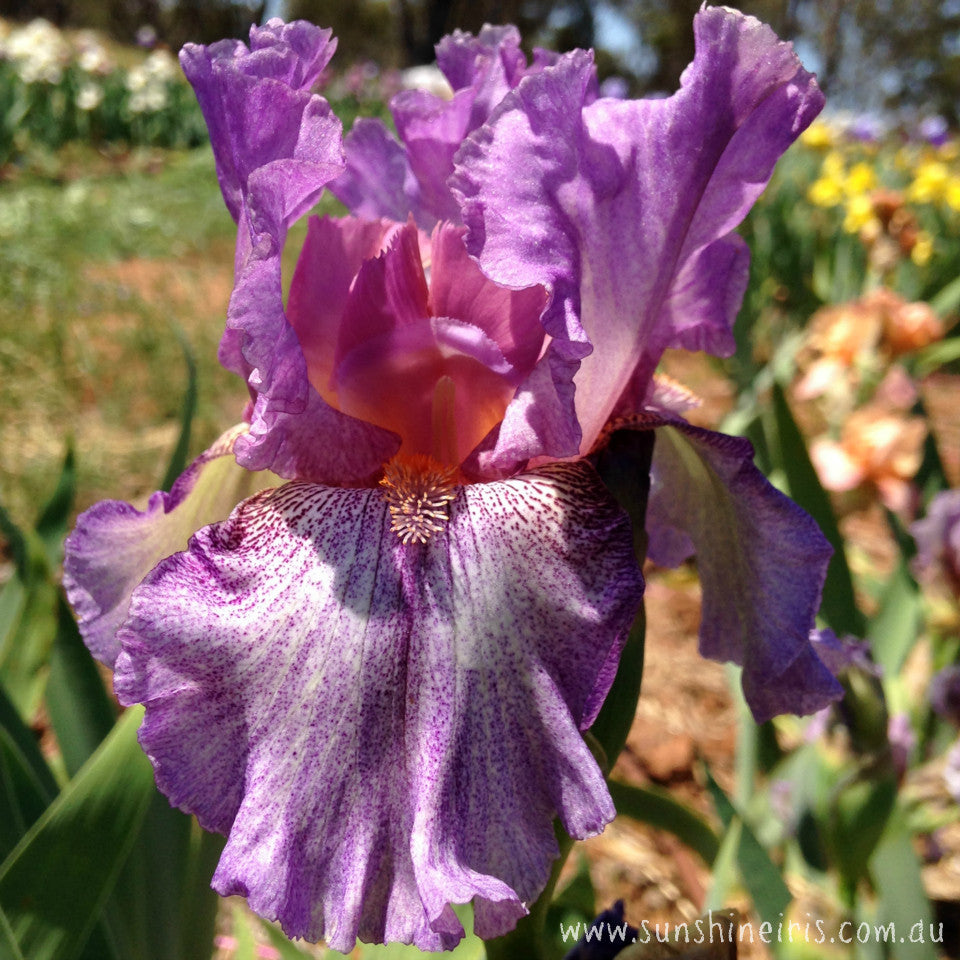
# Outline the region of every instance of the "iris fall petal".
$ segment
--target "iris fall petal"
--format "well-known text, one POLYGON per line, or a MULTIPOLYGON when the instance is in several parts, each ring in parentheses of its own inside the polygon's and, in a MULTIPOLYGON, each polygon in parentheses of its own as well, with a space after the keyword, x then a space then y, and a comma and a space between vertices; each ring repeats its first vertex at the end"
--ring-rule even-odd
POLYGON ((411 941, 428 950, 452 946, 463 933, 449 904, 474 900, 476 933, 487 938, 507 931, 541 890, 557 850, 551 824, 555 812, 574 837, 597 833, 614 814, 604 780, 579 732, 592 722, 611 678, 603 667, 622 645, 643 591, 628 523, 587 463, 555 465, 505 481, 459 487, 444 529, 425 544, 402 545, 390 528, 387 506, 379 491, 293 483, 247 500, 227 521, 198 531, 187 550, 162 562, 134 593, 114 683, 121 702, 147 706, 140 740, 155 765, 158 784, 177 806, 196 813, 204 826, 229 835, 213 884, 223 894, 243 893, 257 913, 280 920, 289 936, 326 937, 336 949, 349 950, 356 939, 411 941))
POLYGON ((66 543, 63 581, 67 595, 78 616, 79 626, 88 648, 97 659, 113 668, 121 647, 115 634, 127 615, 131 594, 143 578, 160 560, 185 548, 191 535, 204 525, 225 519, 237 504, 258 491, 279 482, 277 477, 268 473, 253 473, 237 466, 233 454, 235 440, 247 431, 245 423, 227 432, 189 466, 168 492, 155 492, 143 512, 122 501, 101 501, 81 515, 66 543))
POLYGON ((809 642, 832 549, 811 517, 771 485, 753 463, 753 450, 749 441, 690 426, 683 421, 660 421, 654 450, 648 511, 649 555, 654 561, 674 566, 695 550, 703 594, 699 649, 705 657, 743 665, 743 692, 758 723, 780 713, 810 714, 842 696, 842 688, 809 642))

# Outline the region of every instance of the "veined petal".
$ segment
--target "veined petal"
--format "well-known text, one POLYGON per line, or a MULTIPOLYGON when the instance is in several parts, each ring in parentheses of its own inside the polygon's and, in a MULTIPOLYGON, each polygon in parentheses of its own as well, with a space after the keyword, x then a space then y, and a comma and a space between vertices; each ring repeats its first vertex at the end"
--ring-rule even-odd
POLYGON ((381 120, 373 118, 358 118, 344 140, 346 159, 345 171, 330 184, 330 190, 355 216, 373 220, 381 217, 403 223, 410 214, 425 229, 435 217, 425 209, 420 199, 421 187, 412 169, 406 150, 392 135, 381 120))
POLYGON ((742 664, 744 695, 758 723, 780 713, 810 714, 842 696, 842 689, 809 642, 832 549, 811 517, 791 500, 776 490, 753 464, 753 449, 749 441, 653 416, 648 425, 658 427, 653 459, 648 510, 649 556, 656 562, 673 565, 695 551, 703 595, 700 650, 705 657, 742 664))
POLYGON ((140 740, 155 766, 158 784, 176 806, 196 813, 204 826, 229 835, 213 884, 221 894, 244 894, 258 913, 281 921, 288 935, 325 939, 340 951, 352 949, 355 939, 412 941, 424 949, 450 948, 463 933, 449 905, 474 899, 476 933, 487 938, 507 931, 541 890, 557 851, 551 824, 555 813, 574 837, 597 833, 615 814, 601 774, 578 731, 592 723, 610 678, 603 667, 622 645, 643 590, 628 523, 587 463, 554 465, 510 480, 459 487, 444 528, 425 543, 400 544, 380 491, 291 484, 248 500, 225 522, 200 530, 187 551, 163 561, 135 592, 114 682, 121 702, 147 705, 140 740))
POLYGON ((337 219, 310 217, 306 237, 293 274, 287 306, 287 315, 295 331, 306 360, 310 380, 321 394, 330 389, 341 326, 351 287, 364 261, 377 257, 386 234, 394 225, 382 220, 362 220, 350 217, 337 219))
MULTIPOLYGON (((454 170, 454 158, 465 137, 485 122, 500 101, 528 73, 538 72, 557 58, 548 51, 536 50, 533 64, 529 67, 520 46, 520 34, 514 26, 484 26, 477 37, 459 30, 443 38, 436 48, 438 65, 455 92, 449 100, 423 90, 402 91, 389 104, 400 141, 395 140, 380 120, 359 119, 346 138, 346 170, 331 185, 331 190, 355 215, 370 218, 385 217, 403 222, 411 214, 422 229, 430 229, 439 221, 461 222, 459 206, 448 182, 454 170)), ((596 76, 591 76, 588 100, 595 100, 596 76)))
POLYGON ((116 632, 127 616, 132 591, 159 561, 185 548, 191 535, 204 525, 225 519, 238 503, 257 492, 280 481, 270 473, 253 473, 238 466, 233 457, 234 442, 246 432, 246 423, 226 432, 179 477, 169 492, 154 492, 143 512, 122 501, 102 501, 83 513, 66 542, 63 580, 68 598, 77 613, 80 631, 93 656, 113 668, 121 647, 116 632))
POLYGON ((553 294, 543 319, 548 332, 584 358, 576 382, 576 413, 583 431, 582 451, 589 451, 632 379, 649 380, 664 348, 674 345, 726 353, 734 347, 730 331, 747 280, 747 250, 731 233, 767 183, 776 159, 821 109, 823 99, 812 76, 802 69, 789 44, 781 44, 766 25, 724 7, 701 9, 695 20, 697 53, 674 97, 657 101, 590 100, 591 57, 578 51, 520 83, 461 148, 451 186, 461 201, 469 248, 491 280, 513 286, 545 285, 553 294))
POLYGON ((455 155, 465 137, 471 131, 471 114, 475 105, 475 91, 463 88, 448 100, 424 90, 403 91, 392 100, 391 109, 398 134, 406 149, 411 168, 420 185, 420 201, 432 216, 420 224, 424 228, 432 227, 434 220, 459 221, 459 207, 446 183, 453 171, 455 155))
POLYGON ((250 50, 241 41, 225 40, 209 46, 185 44, 180 56, 181 64, 196 93, 209 130, 223 196, 235 220, 239 220, 244 206, 249 203, 249 177, 255 172, 294 159, 314 166, 313 175, 318 184, 284 184, 285 207, 297 217, 312 205, 326 181, 342 167, 339 121, 329 112, 323 99, 308 92, 337 46, 330 33, 303 21, 287 24, 275 18, 262 27, 252 26, 250 50))
POLYGON ((219 356, 224 365, 246 379, 255 397, 250 430, 236 448, 242 464, 287 476, 329 483, 358 482, 370 476, 397 447, 396 439, 387 432, 344 415, 328 405, 310 384, 303 349, 284 309, 281 258, 289 226, 315 203, 323 189, 343 168, 340 122, 323 98, 308 91, 335 48, 329 33, 304 22, 285 24, 275 18, 262 28, 252 28, 250 49, 237 41, 224 41, 209 47, 187 44, 181 56, 183 67, 196 92, 210 132, 224 198, 238 225, 235 281, 219 356), (345 456, 323 441, 331 435, 353 440, 352 450, 345 456))
POLYGON ((503 97, 521 80, 526 70, 526 59, 520 47, 521 39, 518 29, 512 25, 492 26, 488 24, 483 27, 477 36, 458 30, 444 37, 436 47, 437 64, 450 83, 453 90, 470 89, 474 91, 474 114, 469 125, 471 130, 483 123, 503 97))

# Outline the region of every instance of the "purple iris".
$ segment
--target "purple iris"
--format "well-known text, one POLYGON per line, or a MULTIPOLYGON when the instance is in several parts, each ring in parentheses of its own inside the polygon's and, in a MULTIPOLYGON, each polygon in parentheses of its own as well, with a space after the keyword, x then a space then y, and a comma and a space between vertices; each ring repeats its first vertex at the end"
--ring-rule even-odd
POLYGON ((400 141, 372 121, 357 124, 342 151, 340 123, 311 88, 334 50, 329 33, 302 22, 252 28, 250 48, 237 41, 185 48, 180 58, 208 121, 223 196, 238 225, 235 283, 219 357, 251 388, 247 416, 141 512, 118 501, 98 504, 82 516, 68 542, 65 581, 89 648, 114 670, 118 698, 147 707, 140 740, 170 801, 229 838, 212 883, 297 935, 349 950, 357 938, 447 949, 464 933, 451 905, 472 901, 477 935, 488 939, 510 930, 543 888, 556 852, 554 816, 574 838, 598 833, 615 813, 602 773, 580 735, 598 715, 643 591, 630 525, 587 459, 610 426, 657 430, 649 511, 651 554, 666 563, 697 553, 705 596, 701 646, 706 655, 743 664, 744 691, 758 720, 782 711, 813 712, 840 694, 840 687, 808 642, 830 549, 810 518, 771 487, 753 465, 749 443, 689 426, 680 415, 683 397, 653 376, 664 348, 733 350, 731 328, 747 280, 747 249, 733 231, 763 188, 777 158, 821 109, 823 97, 788 46, 758 21, 723 8, 706 8, 696 18, 697 53, 676 96, 651 102, 599 99, 591 54, 540 55, 528 66, 512 27, 451 36, 438 46, 438 62, 454 90, 452 101, 408 91, 392 102, 400 141), (354 216, 312 220, 285 304, 280 264, 288 229, 330 186, 354 216))
POLYGON ((960 596, 960 490, 941 491, 931 500, 925 516, 912 524, 910 529, 917 545, 917 554, 912 563, 913 573, 923 582, 938 583, 960 596))

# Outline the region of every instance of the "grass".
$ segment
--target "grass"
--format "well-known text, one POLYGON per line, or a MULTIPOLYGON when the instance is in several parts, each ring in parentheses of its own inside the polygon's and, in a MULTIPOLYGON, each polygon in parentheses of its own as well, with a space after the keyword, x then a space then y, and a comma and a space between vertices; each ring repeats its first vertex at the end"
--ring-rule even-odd
POLYGON ((173 323, 183 328, 199 366, 200 400, 192 447, 196 452, 239 417, 247 394, 241 382, 220 369, 215 356, 232 281, 234 227, 220 197, 211 152, 206 148, 187 153, 144 155, 130 164, 63 182, 27 177, 0 184, 0 403, 4 412, 0 427, 0 499, 18 522, 32 522, 37 500, 53 486, 68 438, 73 438, 79 459, 79 508, 105 496, 138 498, 156 488, 175 440, 186 375, 182 351, 173 332, 173 323))

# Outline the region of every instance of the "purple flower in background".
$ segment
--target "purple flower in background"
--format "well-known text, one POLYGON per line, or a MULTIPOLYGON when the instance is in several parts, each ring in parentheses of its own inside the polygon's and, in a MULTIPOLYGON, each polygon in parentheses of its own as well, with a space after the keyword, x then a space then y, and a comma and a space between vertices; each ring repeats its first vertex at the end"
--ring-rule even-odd
POLYGON ((930 503, 925 517, 911 525, 910 530, 917 544, 917 554, 912 563, 913 572, 918 579, 927 582, 943 582, 956 594, 960 595, 960 489, 938 493, 930 503))
POLYGON ((618 75, 614 75, 606 78, 600 85, 598 94, 602 97, 617 99, 626 99, 629 94, 629 86, 628 81, 623 77, 618 75))
POLYGON ((946 119, 940 115, 934 115, 923 118, 920 123, 917 131, 920 138, 933 146, 941 146, 949 141, 949 125, 946 119))
POLYGON ((879 665, 873 662, 870 653, 870 643, 866 640, 860 640, 851 635, 838 638, 835 632, 829 629, 816 629, 811 631, 810 640, 818 656, 832 673, 836 676, 849 667, 856 667, 870 675, 879 677, 883 674, 879 665))
POLYGON ((948 791, 954 801, 960 804, 960 739, 958 739, 946 754, 944 773, 944 780, 948 791))
POLYGON ((248 415, 141 512, 117 501, 98 504, 82 516, 69 540, 64 580, 90 650, 114 668, 117 697, 147 707, 140 740, 170 801, 229 837, 212 883, 222 895, 239 894, 288 933, 350 950, 357 938, 449 949, 464 933, 451 905, 473 901, 476 933, 487 939, 508 931, 542 890, 557 852, 553 817, 575 838, 599 832, 615 813, 602 774, 582 738, 603 703, 643 590, 628 520, 594 472, 589 456, 612 426, 657 430, 649 511, 651 553, 667 563, 698 553, 704 598, 701 650, 743 664, 744 691, 756 717, 817 710, 840 694, 839 686, 809 641, 830 549, 812 521, 761 477, 747 442, 689 426, 676 394, 652 375, 666 347, 732 351, 731 327, 747 280, 747 250, 733 231, 767 181, 775 161, 823 105, 814 80, 765 25, 729 10, 710 7, 696 17, 697 54, 677 95, 659 102, 598 100, 590 54, 539 55, 528 68, 513 28, 486 28, 477 38, 458 33, 440 43, 437 60, 455 92, 452 101, 404 91, 392 103, 401 141, 370 123, 357 123, 342 158, 340 123, 311 88, 333 52, 329 33, 301 22, 252 28, 250 48, 237 41, 186 47, 180 57, 207 119, 223 196, 238 225, 236 279, 219 356, 250 388, 248 415), (355 216, 311 220, 285 305, 280 261, 289 228, 331 184, 355 216))
POLYGON ((887 131, 887 124, 884 119, 872 113, 861 113, 854 116, 847 127, 846 133, 853 139, 865 143, 877 143, 883 138, 887 131))
POLYGON ((891 713, 888 722, 888 737, 890 744, 892 761, 898 777, 902 779, 905 775, 908 768, 910 756, 916 746, 916 736, 911 725, 909 716, 903 712, 891 713))
POLYGON ((951 665, 941 670, 932 678, 929 691, 929 698, 932 709, 955 726, 960 728, 960 665, 951 665))

